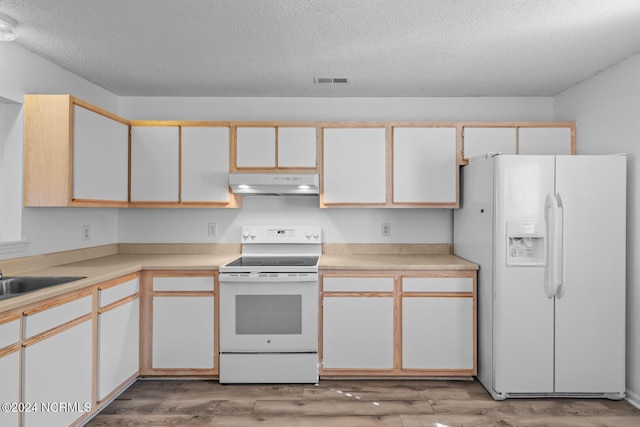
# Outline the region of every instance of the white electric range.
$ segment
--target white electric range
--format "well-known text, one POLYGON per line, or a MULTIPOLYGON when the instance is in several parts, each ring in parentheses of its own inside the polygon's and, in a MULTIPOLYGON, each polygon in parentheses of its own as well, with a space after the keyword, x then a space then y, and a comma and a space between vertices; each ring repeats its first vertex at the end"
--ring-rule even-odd
POLYGON ((318 381, 318 262, 322 251, 320 226, 246 226, 241 229, 242 256, 220 267, 220 356, 219 377, 220 383, 314 383, 318 381))

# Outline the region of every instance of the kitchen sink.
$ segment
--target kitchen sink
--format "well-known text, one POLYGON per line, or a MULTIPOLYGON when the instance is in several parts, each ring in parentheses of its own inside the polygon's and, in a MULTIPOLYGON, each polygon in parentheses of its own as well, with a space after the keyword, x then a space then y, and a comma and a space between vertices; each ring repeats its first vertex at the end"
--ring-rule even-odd
POLYGON ((83 276, 17 276, 9 277, 5 276, 0 279, 0 300, 6 299, 53 286, 59 285, 86 278, 83 276))

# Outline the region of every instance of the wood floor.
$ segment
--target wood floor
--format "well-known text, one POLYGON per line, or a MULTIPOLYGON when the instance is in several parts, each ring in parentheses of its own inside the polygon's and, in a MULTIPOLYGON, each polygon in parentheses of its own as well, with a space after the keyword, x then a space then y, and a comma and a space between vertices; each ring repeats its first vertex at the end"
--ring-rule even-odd
POLYGON ((635 427, 640 426, 640 410, 625 401, 574 399, 543 399, 494 401, 477 381, 412 380, 358 381, 322 380, 319 385, 221 385, 215 381, 191 380, 139 380, 86 425, 91 427, 106 426, 251 426, 278 427, 301 426, 307 427, 376 426, 394 427, 501 426, 561 426, 592 427, 596 426, 635 427))

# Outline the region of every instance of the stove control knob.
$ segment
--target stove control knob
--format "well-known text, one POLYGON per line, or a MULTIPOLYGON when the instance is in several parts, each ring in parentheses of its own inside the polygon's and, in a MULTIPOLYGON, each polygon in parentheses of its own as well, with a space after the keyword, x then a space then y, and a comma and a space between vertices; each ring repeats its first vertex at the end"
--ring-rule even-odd
POLYGON ((305 237, 309 240, 311 238, 312 234, 310 229, 307 229, 305 233, 305 237))
POLYGON ((248 229, 244 229, 242 233, 242 238, 246 240, 249 236, 250 234, 248 229))
POLYGON ((313 236, 315 240, 316 238, 316 241, 319 237, 320 236, 319 229, 314 229, 313 232, 313 236))
POLYGON ((252 239, 255 239, 257 235, 256 231, 253 228, 250 232, 250 235, 252 239))

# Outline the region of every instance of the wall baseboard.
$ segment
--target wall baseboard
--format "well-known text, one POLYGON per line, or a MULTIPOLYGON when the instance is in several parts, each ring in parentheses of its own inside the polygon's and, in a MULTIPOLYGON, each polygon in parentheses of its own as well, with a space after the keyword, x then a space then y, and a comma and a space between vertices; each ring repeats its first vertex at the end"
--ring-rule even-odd
POLYGON ((628 389, 626 391, 626 400, 630 402, 631 404, 639 409, 640 409, 640 394, 639 394, 628 389))

